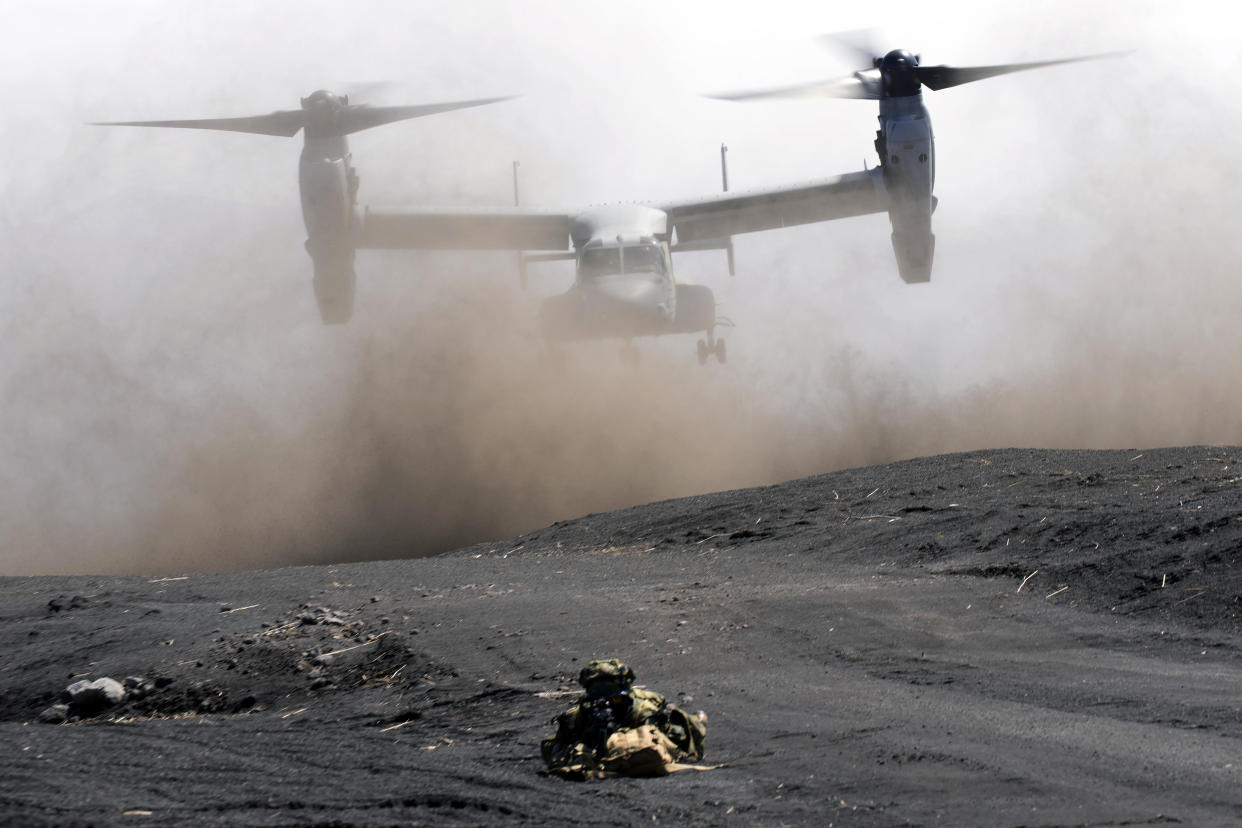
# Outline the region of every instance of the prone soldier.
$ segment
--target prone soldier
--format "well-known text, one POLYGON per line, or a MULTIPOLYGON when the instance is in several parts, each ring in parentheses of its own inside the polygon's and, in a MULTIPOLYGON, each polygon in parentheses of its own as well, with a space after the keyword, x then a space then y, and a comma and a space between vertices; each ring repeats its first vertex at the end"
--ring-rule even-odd
POLYGON ((576 705, 556 718, 557 733, 541 743, 541 755, 551 771, 567 778, 586 778, 622 775, 663 775, 681 768, 682 759, 701 759, 703 752, 706 716, 701 712, 693 716, 671 704, 660 694, 634 684, 634 672, 618 659, 592 660, 580 673, 578 680, 584 690, 576 705))

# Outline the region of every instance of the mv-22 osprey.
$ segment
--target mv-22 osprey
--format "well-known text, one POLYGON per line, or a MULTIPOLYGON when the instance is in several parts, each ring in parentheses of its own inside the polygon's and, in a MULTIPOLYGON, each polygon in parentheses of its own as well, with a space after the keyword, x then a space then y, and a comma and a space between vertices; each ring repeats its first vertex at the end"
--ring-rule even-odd
POLYGON ((521 209, 377 211, 357 204, 358 181, 345 135, 399 120, 505 100, 498 98, 401 107, 372 107, 348 103, 348 98, 321 90, 303 99, 301 109, 243 118, 110 122, 114 125, 215 129, 286 136, 305 130, 299 177, 308 251, 314 263, 314 287, 324 323, 345 323, 352 314, 357 249, 497 250, 550 251, 522 256, 523 280, 527 261, 575 260, 576 280, 568 292, 545 300, 539 316, 542 331, 552 338, 630 337, 704 332, 697 348, 700 364, 712 356, 725 361, 724 341, 715 338, 716 304, 711 288, 676 282, 671 255, 684 251, 726 250, 733 273, 732 235, 887 211, 899 273, 906 283, 929 282, 934 251, 931 217, 934 208, 934 143, 920 87, 941 89, 1016 71, 1092 59, 1103 55, 1030 63, 977 67, 921 66, 918 57, 901 49, 872 59, 872 67, 839 80, 714 96, 730 100, 828 96, 879 100, 881 126, 874 144, 882 162, 875 168, 797 185, 737 194, 726 192, 698 199, 662 204, 615 205, 576 211, 534 211, 521 209))

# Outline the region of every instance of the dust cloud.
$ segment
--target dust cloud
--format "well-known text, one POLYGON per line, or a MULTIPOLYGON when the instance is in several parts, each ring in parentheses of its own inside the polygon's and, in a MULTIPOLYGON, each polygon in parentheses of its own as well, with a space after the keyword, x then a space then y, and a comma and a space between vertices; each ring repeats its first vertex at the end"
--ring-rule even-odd
MULTIPOLYGON (((640 341, 638 365, 621 358, 617 341, 548 345, 531 332, 537 300, 519 290, 507 264, 482 257, 413 257, 413 264, 366 261, 369 279, 396 293, 395 301, 361 285, 359 319, 346 328, 295 328, 294 346, 278 344, 292 313, 282 292, 258 293, 231 335, 218 320, 183 339, 175 331, 184 293, 148 297, 145 333, 115 331, 71 302, 24 324, 30 348, 4 388, 8 410, 32 413, 7 433, 5 567, 11 573, 213 571, 425 555, 483 540, 507 538, 560 519, 678 496, 776 482, 835 469, 958 450, 1006 447, 1135 447, 1242 440, 1242 392, 1220 370, 1242 355, 1242 341, 1163 308, 1140 312, 1137 320, 1107 325, 1103 301, 1086 300, 1083 311, 1064 310, 1044 327, 1032 307, 1008 317, 1018 350, 1044 340, 1048 347, 1016 376, 936 389, 934 374, 919 375, 919 363, 871 355, 847 332, 813 322, 789 332, 789 321, 742 312, 729 366, 698 366, 690 337, 640 341), (1211 358, 1191 360, 1211 343, 1211 358)), ((312 311, 300 262, 291 262, 288 283, 300 312, 312 311)), ((1221 312, 1201 308, 1197 317, 1222 325, 1221 312)), ((957 369, 975 377, 986 372, 970 364, 957 369)), ((222 320, 239 314, 220 306, 222 320)), ((252 240, 255 257, 266 237, 252 240)))
MULTIPOLYGON (((529 531, 556 520, 671 497, 776 482, 830 470, 957 450, 1008 447, 1140 447, 1242 440, 1242 394, 1227 372, 1242 353, 1227 305, 1208 297, 1233 296, 1232 268, 1213 248, 1149 245, 1122 261, 1085 259, 1094 277, 1065 303, 1032 278, 1019 294, 996 299, 987 318, 965 328, 934 304, 900 338, 904 352, 893 356, 881 340, 898 336, 901 320, 851 327, 860 306, 843 296, 831 265, 812 255, 775 254, 794 275, 801 266, 827 268, 829 297, 749 307, 739 299, 758 286, 725 285, 717 293, 739 324, 729 335, 731 364, 698 366, 690 337, 640 341, 640 363, 624 361, 615 340, 551 346, 532 334, 537 298, 518 290, 512 261, 494 256, 360 256, 359 314, 349 326, 324 328, 315 321, 306 263, 290 255, 281 228, 270 228, 187 265, 170 286, 147 286, 140 306, 109 317, 96 296, 75 296, 59 283, 29 285, 22 313, 8 324, 9 369, 5 376, 3 569, 7 574, 213 571, 423 555, 529 531), (1180 302, 1185 283, 1166 278, 1173 265, 1196 276, 1196 294, 1180 302), (1120 278, 1146 292, 1144 302, 1117 302, 1120 278)), ((835 264, 850 279, 863 269, 884 285, 892 264, 868 253, 835 264)), ((956 291, 951 268, 943 292, 956 291)))
MULTIPOLYGON (((680 338, 677 349, 643 345, 637 365, 621 358, 616 341, 549 346, 531 333, 535 301, 521 294, 511 273, 498 279, 468 263, 420 275, 438 294, 419 314, 392 304, 365 319, 366 329, 317 329, 330 342, 312 364, 295 357, 233 359, 231 369, 270 393, 198 387, 181 396, 165 387, 176 368, 128 354, 136 343, 115 344, 101 326, 68 314, 60 325, 45 315, 25 371, 10 378, 5 390, 9 402, 50 416, 29 418, 12 443, 13 467, 34 470, 40 479, 6 479, 7 492, 30 498, 6 516, 5 550, 29 550, 33 557, 9 557, 5 568, 18 572, 137 572, 209 571, 429 554, 484 539, 506 537, 567 517, 670 497, 783 480, 838 465, 838 453, 811 428, 793 429, 722 368, 696 364, 692 339, 680 338)), ((152 350, 179 349, 171 312, 153 332, 152 350)), ((271 336, 257 331, 247 347, 270 345, 271 336)), ((161 318, 160 308, 148 301, 144 313, 161 318)))
POLYGON ((723 488, 753 485, 813 472, 825 464, 824 449, 805 451, 813 435, 789 433, 777 415, 761 410, 743 387, 697 365, 686 348, 677 360, 661 349, 643 348, 637 366, 621 358, 616 342, 550 346, 534 339, 518 288, 457 271, 434 310, 405 325, 394 313, 383 331, 351 338, 340 358, 340 385, 318 388, 308 404, 315 410, 289 439, 275 442, 259 430, 226 420, 207 428, 214 436, 186 457, 161 490, 174 493, 157 511, 148 546, 157 566, 188 567, 172 539, 191 549, 214 549, 208 568, 351 560, 430 554, 488 538, 504 538, 569 516, 723 488))
MULTIPOLYGON (((372 49, 370 18, 351 18, 360 47, 325 65, 340 43, 336 10, 306 17, 307 37, 324 48, 299 50, 296 62, 272 61, 269 48, 286 15, 238 7, 203 15, 198 52, 182 54, 187 24, 157 3, 142 8, 162 25, 150 36, 115 19, 127 39, 58 77, 12 86, 23 116, 0 134, 14 159, 0 241, 6 256, 1 293, 0 574, 216 571, 429 554, 604 509, 943 452, 1004 447, 1116 448, 1242 442, 1240 234, 1242 157, 1228 137, 1242 125, 1236 55, 1227 28, 1156 9, 1112 14, 1054 3, 1038 31, 1001 19, 984 38, 975 3, 895 44, 942 48, 929 62, 992 63, 1143 46, 1135 58, 1008 77, 928 96, 937 132, 937 260, 931 285, 906 286, 896 277, 883 216, 736 238, 738 278, 724 276, 722 258, 700 253, 677 261, 679 276, 711 285, 729 318, 729 365, 698 367, 691 337, 641 341, 638 366, 620 359, 616 341, 551 348, 531 334, 538 298, 556 287, 519 291, 512 256, 360 254, 357 314, 347 327, 319 326, 300 240, 293 145, 250 136, 129 134, 79 126, 90 119, 242 114, 287 105, 309 77, 404 77, 416 52, 425 81, 412 101, 534 90, 522 100, 358 135, 353 144, 366 204, 509 204, 511 161, 521 158, 523 202, 563 208, 628 198, 685 199, 717 188, 719 141, 728 139, 734 187, 765 187, 858 168, 875 130, 872 103, 736 107, 696 97, 701 90, 785 83, 838 73, 810 43, 790 65, 783 50, 807 33, 870 25, 787 2, 767 39, 754 39, 747 21, 681 8, 665 30, 624 14, 583 25, 599 37, 566 39, 558 27, 529 25, 526 40, 495 24, 480 47, 477 20, 389 4, 384 14, 438 24, 421 51, 396 38, 372 49), (97 68, 129 57, 178 59, 196 83, 164 84, 148 72, 130 86, 100 85, 97 68), (676 63, 645 66, 642 84, 626 68, 625 45, 656 36, 676 63), (206 56, 230 50, 256 83, 230 86, 206 56), (1191 51, 1212 89, 1187 83, 1182 60, 1191 51), (496 55, 492 61, 459 61, 456 49, 496 55), (703 19, 712 21, 721 41, 698 36, 703 19), (605 32, 617 60, 596 59, 605 32)), ((580 6, 546 1, 539 14, 578 19, 580 6)), ((27 48, 56 33, 32 13, 27 48)), ((81 45, 112 43, 79 23, 81 45)))

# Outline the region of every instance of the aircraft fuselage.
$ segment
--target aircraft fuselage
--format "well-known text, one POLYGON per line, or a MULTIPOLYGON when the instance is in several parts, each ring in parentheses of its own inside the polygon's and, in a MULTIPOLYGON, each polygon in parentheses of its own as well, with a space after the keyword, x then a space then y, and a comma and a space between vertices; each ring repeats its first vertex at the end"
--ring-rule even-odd
POLYGON ((715 324, 715 300, 709 287, 676 284, 668 241, 668 217, 663 211, 642 205, 616 205, 582 212, 571 223, 571 234, 575 247, 575 282, 567 292, 545 300, 540 311, 540 325, 544 334, 553 339, 624 338, 680 333, 710 332, 715 324))

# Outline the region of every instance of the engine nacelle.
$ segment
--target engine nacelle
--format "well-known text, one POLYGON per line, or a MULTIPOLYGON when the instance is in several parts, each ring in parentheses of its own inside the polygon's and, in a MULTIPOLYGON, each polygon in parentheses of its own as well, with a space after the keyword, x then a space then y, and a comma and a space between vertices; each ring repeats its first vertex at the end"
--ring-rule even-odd
POLYGON ((894 231, 891 236, 892 245, 901 278, 907 283, 924 283, 930 281, 935 247, 935 237, 928 226, 912 230, 907 228, 899 229, 897 221, 893 221, 894 231))
POLYGON ((329 255, 312 256, 314 264, 314 274, 313 285, 323 324, 343 324, 351 319, 353 309, 356 277, 354 267, 353 252, 350 248, 348 257, 342 258, 329 255))
POLYGON ((334 158, 319 157, 304 150, 299 170, 302 207, 307 236, 306 248, 314 263, 314 289, 324 324, 339 324, 349 321, 352 315, 355 284, 354 262, 356 245, 355 234, 357 226, 355 200, 357 177, 346 156, 334 158))
POLYGON ((908 283, 930 282, 935 243, 931 228, 931 217, 937 201, 932 194, 935 178, 934 138, 931 124, 920 94, 882 99, 880 120, 883 128, 877 139, 876 148, 881 157, 884 184, 889 200, 889 216, 892 229, 892 244, 901 278, 908 283))
POLYGON ((356 191, 356 177, 346 158, 315 158, 304 154, 300 163, 299 178, 303 216, 308 238, 317 245, 351 242, 354 222, 354 195, 356 191))

